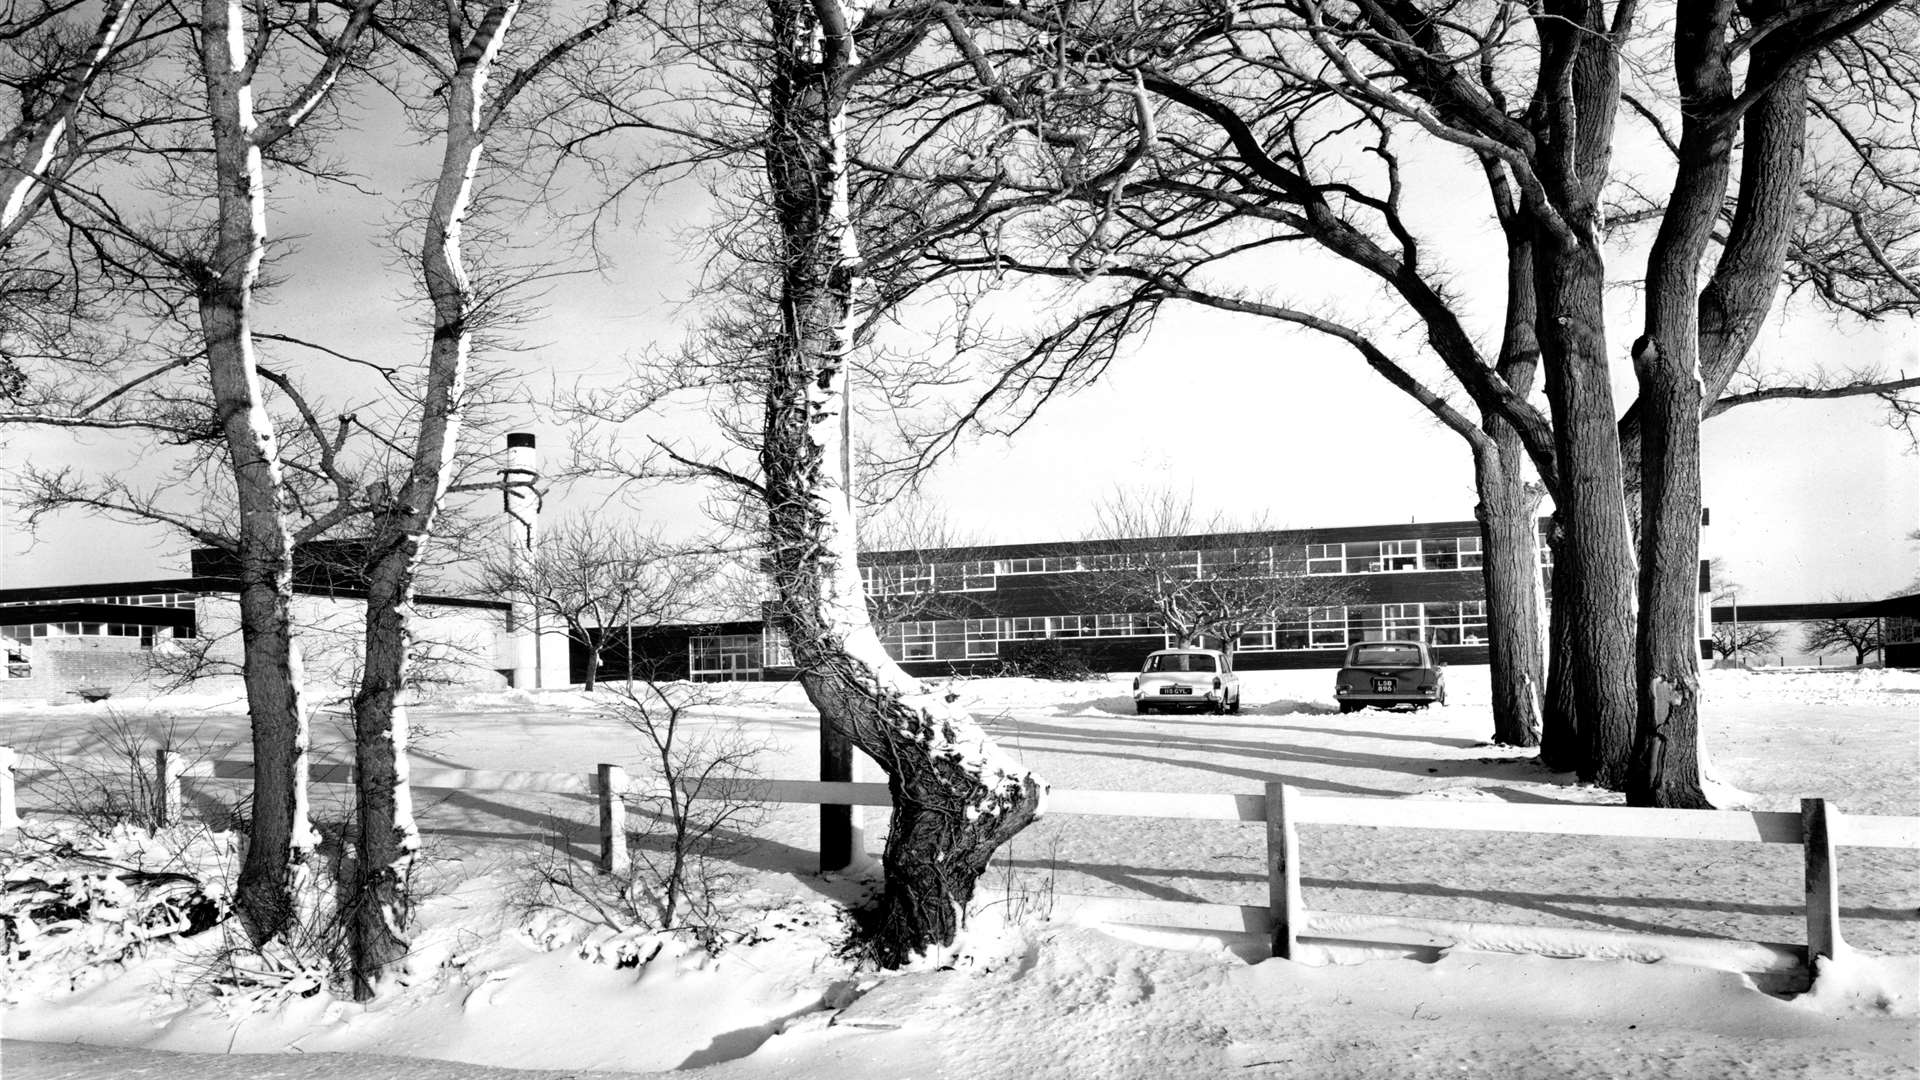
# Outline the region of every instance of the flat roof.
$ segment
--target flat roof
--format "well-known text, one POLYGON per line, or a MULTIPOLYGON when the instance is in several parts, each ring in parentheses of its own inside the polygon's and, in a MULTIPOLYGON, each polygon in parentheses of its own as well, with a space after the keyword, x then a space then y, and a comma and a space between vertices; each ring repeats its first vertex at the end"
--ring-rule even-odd
POLYGON ((1463 520, 1288 529, 1117 539, 1087 539, 988 545, 974 545, 866 552, 859 557, 862 564, 882 565, 915 562, 983 561, 1006 558, 1028 558, 1103 553, 1266 546, 1280 542, 1306 544, 1480 536, 1480 524, 1475 520, 1463 520))
MULTIPOLYGON (((176 592, 201 594, 216 593, 238 593, 241 589, 240 580, 229 577, 190 577, 167 579, 152 579, 124 582, 106 582, 0 590, 0 607, 15 605, 31 605, 53 601, 83 601, 91 597, 176 592)), ((419 594, 414 597, 415 604, 506 611, 512 607, 508 601, 474 598, 419 594)), ((292 588, 297 595, 321 596, 343 599, 364 600, 368 597, 365 589, 304 585, 296 582, 292 588)))

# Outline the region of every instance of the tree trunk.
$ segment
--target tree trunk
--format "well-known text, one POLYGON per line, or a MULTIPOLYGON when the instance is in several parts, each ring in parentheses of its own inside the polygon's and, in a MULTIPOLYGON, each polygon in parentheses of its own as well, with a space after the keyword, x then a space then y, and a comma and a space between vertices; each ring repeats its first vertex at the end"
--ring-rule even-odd
MULTIPOLYGON (((1546 657, 1543 642, 1546 607, 1537 551, 1539 540, 1535 518, 1543 493, 1525 482, 1528 452, 1520 433, 1499 410, 1481 408, 1480 438, 1468 439, 1474 453, 1479 520, 1483 543, 1482 567, 1488 618, 1489 656, 1495 743, 1517 746, 1538 746, 1543 733, 1542 698, 1546 690, 1546 657)), ((1531 392, 1540 361, 1537 296, 1532 241, 1521 221, 1505 169, 1488 161, 1487 171, 1507 247, 1507 309, 1497 373, 1521 397, 1531 392)))
POLYGON ((1553 412, 1559 478, 1558 509, 1564 536, 1563 551, 1556 552, 1555 613, 1564 620, 1567 648, 1555 655, 1566 667, 1585 751, 1578 769, 1582 780, 1617 790, 1624 789, 1630 769, 1635 713, 1634 645, 1635 570, 1624 500, 1620 454, 1607 360, 1603 301, 1604 269, 1596 241, 1571 247, 1544 236, 1540 243, 1541 338, 1546 365, 1546 390, 1553 412))
POLYGON ((1521 471, 1525 452, 1516 433, 1495 415, 1486 420, 1491 445, 1475 454, 1479 520, 1483 538, 1483 574, 1488 618, 1489 658, 1495 744, 1531 747, 1540 745, 1546 668, 1541 636, 1545 609, 1534 518, 1542 493, 1526 485, 1521 471))
POLYGON ((1681 93, 1682 126, 1675 183, 1649 258, 1645 332, 1632 348, 1642 424, 1637 716, 1633 772, 1627 791, 1631 804, 1706 809, 1699 760, 1699 697, 1697 623, 1700 510, 1699 431, 1703 398, 1698 348, 1698 271, 1724 198, 1731 169, 1733 123, 1723 117, 1733 97, 1728 37, 1733 0, 1702 1, 1682 8, 1675 23, 1675 65, 1681 93))
POLYGON ((1570 565, 1560 514, 1556 511, 1549 532, 1549 548, 1553 556, 1549 590, 1548 631, 1547 701, 1543 720, 1540 762, 1554 772, 1579 772, 1587 758, 1587 742, 1579 728, 1580 711, 1573 673, 1577 646, 1572 634, 1567 605, 1560 599, 1573 595, 1566 567, 1570 565))
POLYGON ((1600 194, 1610 174, 1612 135, 1619 105, 1619 40, 1631 27, 1609 25, 1605 6, 1574 0, 1549 0, 1539 28, 1542 51, 1533 117, 1538 147, 1532 158, 1545 198, 1527 209, 1535 263, 1537 325, 1553 422, 1557 476, 1554 494, 1564 542, 1556 554, 1554 606, 1568 640, 1554 655, 1566 670, 1586 751, 1579 769, 1582 779, 1620 790, 1630 771, 1634 718, 1634 566, 1605 333, 1605 275, 1600 194))
POLYGON ((601 658, 601 651, 605 643, 605 633, 603 628, 584 628, 582 634, 585 645, 585 670, 583 682, 583 690, 590 693, 596 689, 601 658))
POLYGON ((255 771, 248 849, 235 892, 236 905, 249 937, 258 945, 287 932, 296 917, 296 881, 316 841, 308 820, 306 792, 308 735, 300 658, 291 623, 293 544, 281 511, 282 471, 273 424, 266 410, 251 338, 250 309, 265 243, 265 186, 261 153, 252 136, 254 125, 244 33, 228 20, 238 12, 219 0, 204 0, 198 44, 212 127, 217 186, 215 250, 196 281, 200 327, 206 348, 211 387, 235 485, 238 512, 237 553, 241 583, 239 607, 255 771))
POLYGON ((969 715, 903 672, 885 653, 869 621, 857 565, 857 542, 849 493, 842 481, 847 352, 852 348, 853 303, 860 266, 848 191, 844 106, 855 61, 853 17, 838 0, 768 0, 772 31, 768 176, 782 246, 781 331, 769 357, 762 459, 776 623, 790 638, 803 685, 825 724, 842 730, 886 771, 895 809, 883 859, 885 890, 865 929, 865 949, 881 965, 896 966, 928 947, 950 943, 992 852, 1037 816, 1045 786, 995 747, 969 715))
POLYGON ((399 695, 404 691, 413 643, 411 621, 414 592, 421 561, 451 480, 463 427, 463 409, 471 347, 474 298, 461 239, 485 142, 484 93, 492 61, 510 29, 518 4, 497 7, 476 27, 459 55, 447 91, 443 158, 425 225, 420 263, 433 311, 427 385, 407 477, 397 497, 378 511, 369 580, 365 667, 355 706, 360 851, 353 898, 352 941, 355 999, 368 1000, 379 977, 406 956, 411 908, 408 881, 420 840, 407 781, 408 722, 399 695))

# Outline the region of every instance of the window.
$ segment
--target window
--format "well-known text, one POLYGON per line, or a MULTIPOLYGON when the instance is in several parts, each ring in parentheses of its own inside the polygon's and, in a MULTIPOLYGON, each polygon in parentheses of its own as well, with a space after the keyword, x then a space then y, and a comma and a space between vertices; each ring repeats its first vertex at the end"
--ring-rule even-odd
POLYGON ((989 591, 996 588, 997 582, 993 563, 985 560, 961 563, 961 591, 989 591))
POLYGON ((1483 644, 1487 642, 1487 623, 1486 606, 1484 601, 1468 601, 1461 604, 1462 641, 1466 644, 1483 644))
MULTIPOLYGON (((28 643, 12 638, 10 632, 4 642, 4 679, 28 679, 32 677, 31 648, 28 643)), ((20 628, 9 626, 8 631, 20 628)))
POLYGON ((1463 643, 1460 619, 1460 604, 1449 602, 1436 602, 1424 605, 1427 628, 1427 641, 1433 645, 1458 645, 1463 643))
POLYGON ((763 652, 762 634, 700 635, 689 638, 689 676, 696 681, 724 681, 758 679, 761 673, 760 658, 763 652))
POLYGON ((1422 635, 1422 605, 1415 603, 1383 605, 1382 615, 1385 638, 1389 640, 1419 640, 1422 635))
POLYGON ((1150 656, 1144 668, 1148 672, 1213 672, 1218 670, 1216 659, 1212 655, 1175 653, 1171 654, 1150 656))
POLYGON ((1345 544, 1307 544, 1307 570, 1309 574, 1338 574, 1343 572, 1345 544))
POLYGON ((1483 565, 1482 550, 1482 539, 1478 536, 1457 538, 1459 554, 1459 568, 1464 569, 1479 568, 1483 565))
POLYGON ((1351 665, 1367 667, 1418 667, 1421 662, 1421 651, 1417 646, 1396 644, 1356 645, 1350 660, 1351 665))
POLYGON ((1244 576, 1248 571, 1242 562, 1236 549, 1207 549, 1199 552, 1199 570, 1202 577, 1214 577, 1227 575, 1244 576))
POLYGON ((1107 637, 1163 636, 1152 615, 1140 614, 1108 614, 1093 617, 1092 636, 1107 637))
POLYGON ((1306 609, 1293 609, 1282 613, 1274 628, 1274 648, 1283 650, 1304 649, 1312 647, 1309 634, 1310 614, 1306 609))
POLYGON ((1381 544, 1377 542, 1350 542, 1344 545, 1346 551, 1345 572, 1349 574, 1380 572, 1382 568, 1381 544))
POLYGON ((997 619, 965 619, 965 654, 968 659, 997 657, 999 636, 997 619))
POLYGON ((796 664, 794 659, 790 641, 784 632, 769 625, 762 633, 763 649, 763 666, 770 668, 794 668, 796 664))
POLYGON ((1044 617, 1006 617, 999 620, 1002 638, 1006 640, 1037 639, 1049 637, 1048 619, 1044 617))
POLYGON ((1347 643, 1347 630, 1346 609, 1337 607, 1311 609, 1308 620, 1308 648, 1344 648, 1347 643))
POLYGON ((1537 554, 1539 565, 1543 568, 1551 568, 1553 564, 1553 555, 1549 540, 1551 532, 1549 521, 1541 521, 1537 527, 1537 554))
POLYGON ((1380 544, 1380 555, 1381 569, 1387 572, 1420 570, 1419 540, 1400 540, 1398 541, 1385 541, 1380 544))
POLYGON ((1459 542, 1457 538, 1441 538, 1421 541, 1423 565, 1426 570, 1453 570, 1459 568, 1459 542))
POLYGON ((890 636, 895 639, 887 644, 898 646, 896 658, 902 660, 924 660, 936 658, 936 624, 931 621, 914 621, 898 624, 890 636))
POLYGON ((1268 622, 1250 624, 1244 629, 1236 647, 1237 651, 1271 651, 1275 649, 1275 624, 1268 622))

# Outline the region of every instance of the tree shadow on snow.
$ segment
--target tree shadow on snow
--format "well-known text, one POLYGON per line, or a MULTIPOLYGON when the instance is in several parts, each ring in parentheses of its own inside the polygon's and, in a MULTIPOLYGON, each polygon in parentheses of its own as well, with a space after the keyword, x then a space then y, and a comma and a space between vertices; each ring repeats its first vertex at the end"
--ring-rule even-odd
POLYGON ((1198 733, 1186 736, 1153 729, 1135 732, 1095 731, 1034 721, 1017 722, 1023 747, 1188 769, 1244 779, 1256 785, 1279 780, 1307 789, 1358 795, 1405 794, 1397 788, 1370 786, 1290 773, 1286 767, 1301 765, 1420 776, 1440 774, 1512 781, 1539 767, 1530 759, 1428 759, 1286 743, 1207 737, 1198 733), (1165 750, 1177 745, 1182 751, 1219 754, 1256 764, 1242 765, 1221 761, 1191 760, 1171 761, 1165 750))

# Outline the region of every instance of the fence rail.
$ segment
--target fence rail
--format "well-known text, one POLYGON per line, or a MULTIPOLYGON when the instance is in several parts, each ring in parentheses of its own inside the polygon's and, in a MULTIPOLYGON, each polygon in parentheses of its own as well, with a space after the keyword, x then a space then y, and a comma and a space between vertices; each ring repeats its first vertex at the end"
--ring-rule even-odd
MULTIPOLYGON (((1079 903, 1151 913, 1168 925, 1198 929, 1258 932, 1269 936, 1274 956, 1293 958, 1302 939, 1372 926, 1370 933, 1434 938, 1441 933, 1439 920, 1361 916, 1307 910, 1302 899, 1298 832, 1301 825, 1331 825, 1747 843, 1797 843, 1805 849, 1805 963, 1834 954, 1841 941, 1837 847, 1920 849, 1920 816, 1847 816, 1820 798, 1803 799, 1800 812, 1667 810, 1606 805, 1456 802, 1426 799, 1307 795, 1282 782, 1269 782, 1262 794, 1195 794, 1056 789, 1048 795, 1049 814, 1265 822, 1269 901, 1266 908, 1202 902, 1110 900, 1079 896, 1079 903)), ((412 768, 408 782, 416 789, 550 793, 591 796, 598 802, 602 870, 619 873, 629 865, 625 829, 626 796, 657 796, 667 790, 659 780, 636 782, 618 765, 600 764, 593 773, 412 768)), ((689 791, 690 797, 725 797, 759 802, 843 806, 890 806, 887 785, 881 783, 716 777, 689 791)), ((155 818, 162 823, 178 819, 184 780, 249 781, 254 771, 251 761, 188 761, 163 749, 154 759, 155 818)), ((20 756, 10 747, 0 747, 0 830, 19 825, 15 787, 20 756)), ((319 764, 310 769, 311 784, 352 784, 350 764, 319 764)), ((1539 928, 1476 923, 1482 932, 1523 932, 1539 928)), ((1562 938, 1600 940, 1594 931, 1562 930, 1562 938)), ((1686 952, 1686 939, 1661 938, 1673 951, 1686 952)), ((34 770, 27 777, 58 775, 58 770, 34 770)))

